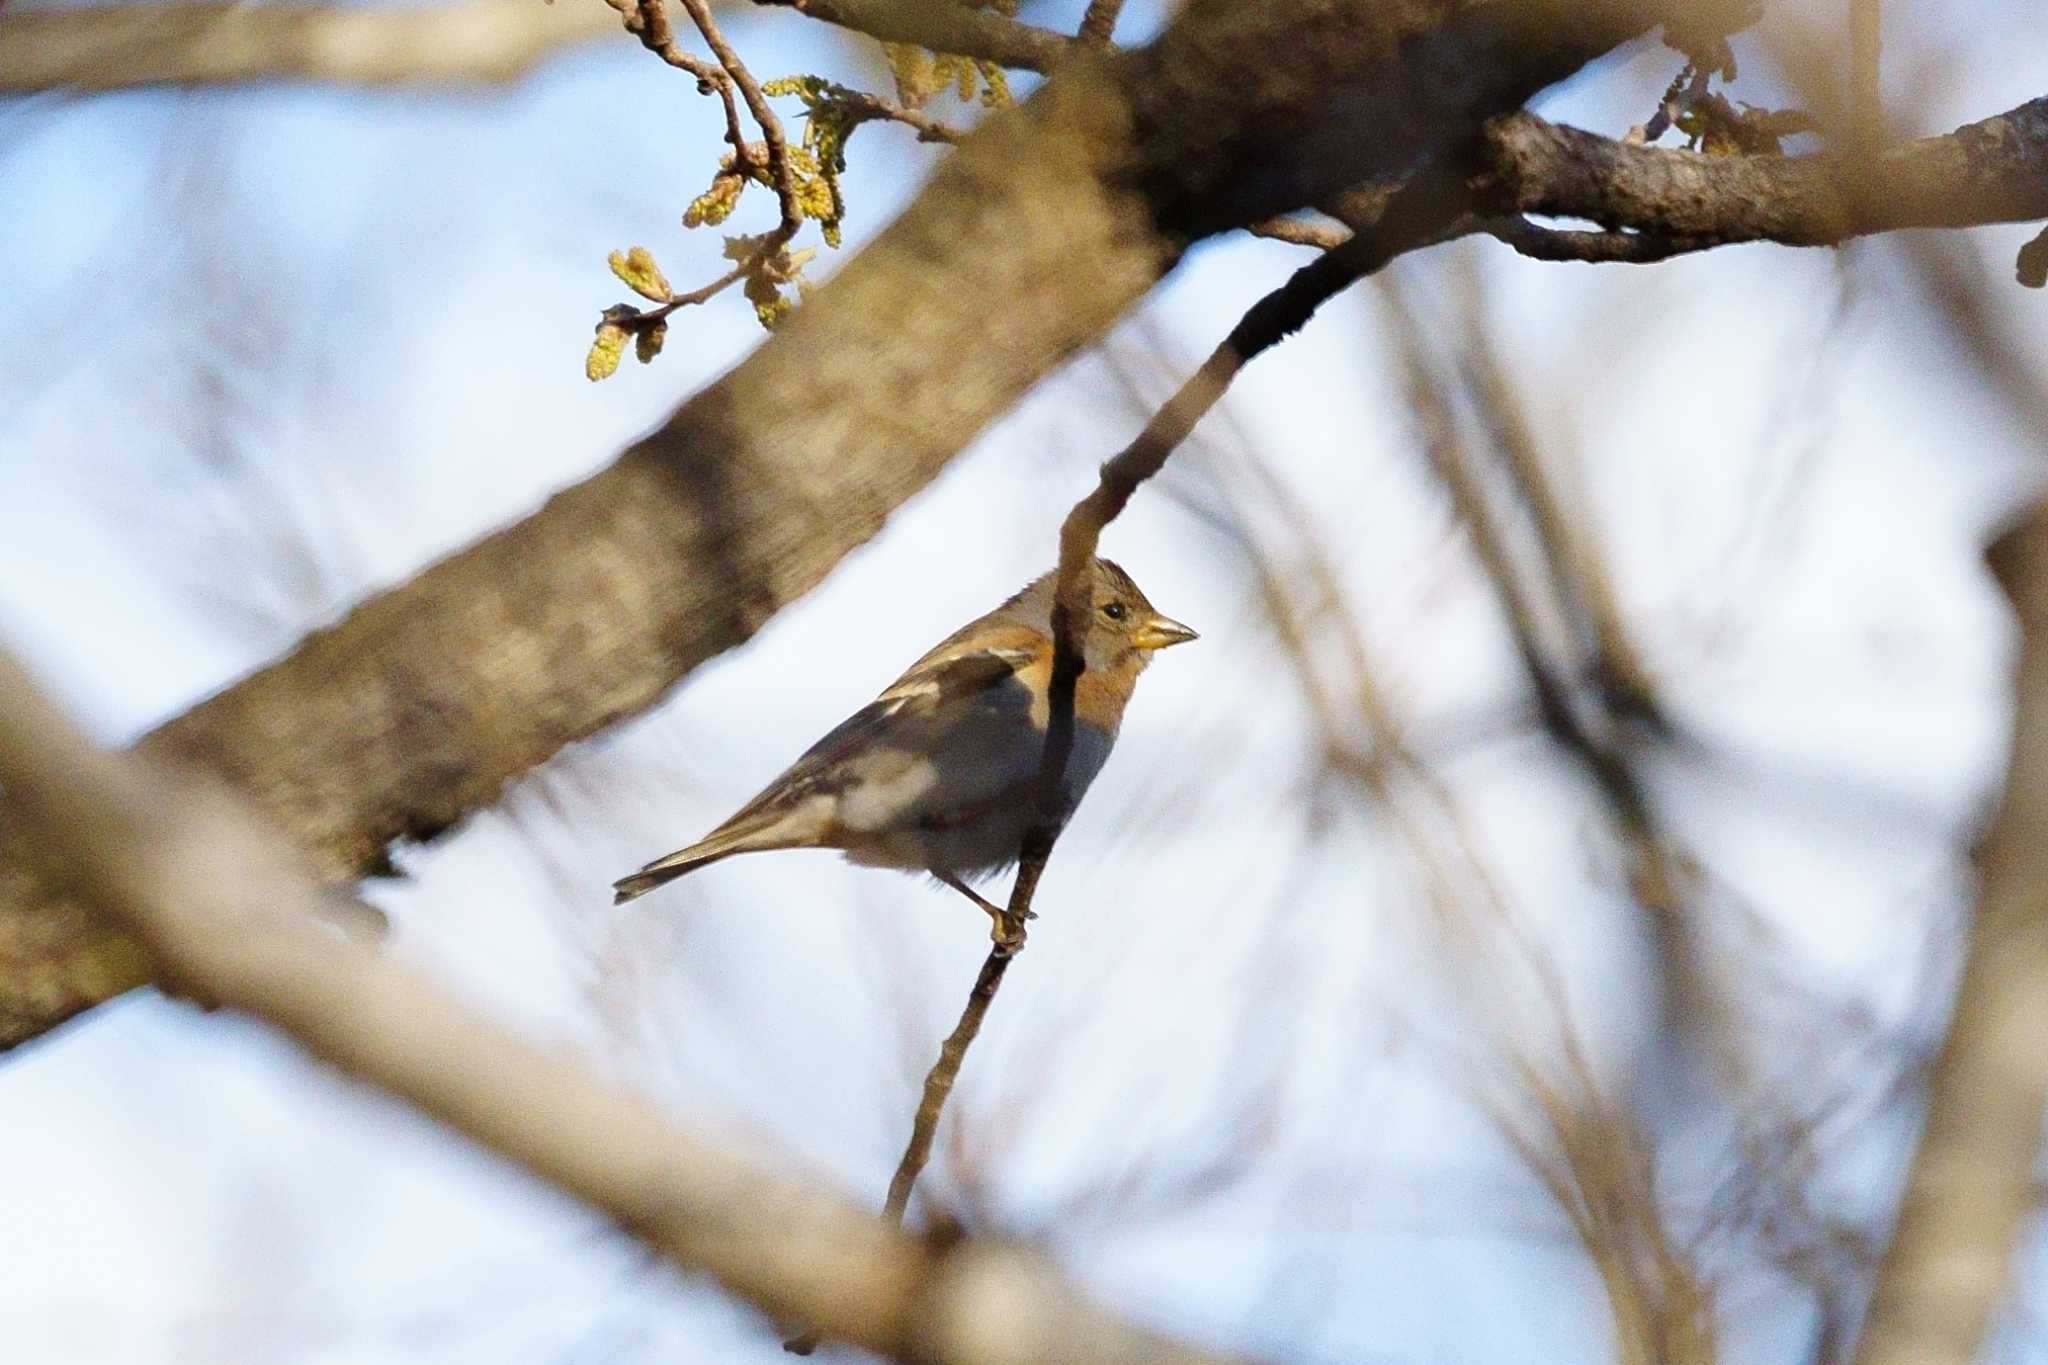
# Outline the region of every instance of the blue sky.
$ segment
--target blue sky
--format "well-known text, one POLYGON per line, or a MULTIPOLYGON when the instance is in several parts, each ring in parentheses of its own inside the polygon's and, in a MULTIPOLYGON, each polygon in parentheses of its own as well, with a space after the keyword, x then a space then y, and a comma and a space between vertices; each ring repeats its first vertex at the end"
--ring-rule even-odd
MULTIPOLYGON (((1036 1236, 1106 1300, 1191 1336, 1297 1361, 1603 1359, 1611 1347, 1598 1277, 1476 1097, 1497 1079, 1503 1037, 1543 1037, 1516 954, 1447 940, 1400 842, 1399 819, 1313 782, 1314 726, 1235 542, 1186 509, 1229 497, 1282 566, 1321 544, 1351 599, 1346 623, 1417 736, 1444 740, 1443 771, 1526 937, 1561 974, 1572 1020, 1605 1086, 1645 1107, 1671 1220, 1720 1288, 1727 1360, 1793 1360, 1813 1327, 1807 1301, 1710 1225, 1726 1177, 1726 1125, 1655 1079, 1647 947, 1597 810, 1569 770, 1526 734, 1459 739, 1518 695, 1501 622, 1419 458, 1375 308, 1351 297, 1258 365, 1107 541, 1161 607, 1204 632, 1147 674, 1117 752, 1048 874, 1046 911, 963 1077, 929 1189, 977 1227, 1036 1236), (1287 507, 1245 493, 1250 461, 1272 472, 1287 507)), ((580 362, 597 311, 621 296, 604 254, 647 244, 679 287, 719 270, 718 236, 677 225, 715 156, 716 106, 625 43, 567 58, 502 94, 429 96, 271 90, 8 101, 0 118, 0 633, 108 740, 126 739, 287 648, 300 634, 583 476, 759 340, 736 296, 681 319, 657 365, 588 386, 580 362)), ((1998 780, 2007 631, 1976 547, 2033 483, 2038 442, 1974 387, 1889 243, 1842 254, 1745 247, 1648 269, 1533 265, 1485 242, 1407 260, 1393 274, 1445 347, 1461 261, 1550 455, 1575 471, 1645 652, 1704 757, 1655 763, 1653 785, 1681 841, 1713 870, 1733 974, 1774 1096, 1833 1107, 1819 1197, 1847 1218, 1877 1216, 1910 1118, 1880 1101, 1905 1057, 1831 1048, 1827 1022, 1860 1009, 1910 1042, 1934 1026, 1965 883, 1957 851, 1998 780), (1782 1003, 1742 970, 1756 923, 1797 990, 1782 1003)), ((1204 247, 1098 350, 1050 377, 823 585, 652 713, 559 758, 374 893, 399 923, 396 946, 532 1031, 585 1049, 700 1124, 773 1149, 879 1202, 922 1073, 984 950, 983 926, 942 890, 812 854, 734 861, 619 913, 608 880, 701 832, 926 647, 1045 567, 1064 508, 1140 421, 1117 372, 1157 399, 1301 253, 1237 239, 1204 247)), ((594 1219, 247 1025, 139 995, 0 1067, 0 1307, 24 1361, 779 1361, 765 1325, 706 1286, 654 1269, 594 1219)), ((1924 133, 2040 95, 2040 27, 1987 4, 1893 14, 1895 93, 1928 92, 1924 133)), ((1646 47, 1573 82, 1546 111, 1607 132, 1640 120, 1675 60, 1646 47)), ((854 142, 849 252, 911 195, 934 152, 882 127, 854 142)), ((874 63, 791 15, 733 21, 753 68, 874 77, 874 63)), ((2042 300, 2009 285, 2020 228, 1961 243, 2026 354, 2044 351, 2042 300)), ((1774 91, 1756 60, 1736 93, 1764 103, 1774 91)), ((2006 1358, 2033 1355, 2020 1318, 2006 1358)))

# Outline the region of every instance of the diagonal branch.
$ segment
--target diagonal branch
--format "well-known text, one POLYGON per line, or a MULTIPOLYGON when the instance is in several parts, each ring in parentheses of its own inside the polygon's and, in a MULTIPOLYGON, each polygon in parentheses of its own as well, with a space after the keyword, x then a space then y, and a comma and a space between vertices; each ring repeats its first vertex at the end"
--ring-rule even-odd
POLYGON ((1078 36, 1082 42, 1100 47, 1109 45, 1113 40, 1115 28, 1125 0, 1090 0, 1078 30, 1078 36))
POLYGON ((1617 588, 1590 516, 1575 515, 1564 490, 1568 474, 1545 456, 1518 388, 1510 378, 1486 324, 1478 277, 1470 269, 1461 272, 1463 337, 1458 349, 1458 366, 1492 446, 1530 522, 1542 552, 1551 597, 1558 603, 1570 629, 1591 650, 1595 688, 1612 722, 1640 721, 1656 732, 1669 732, 1651 675, 1624 617, 1617 588))
POLYGON ((617 27, 591 5, 568 2, 548 5, 517 0, 471 0, 451 5, 368 7, 299 3, 261 6, 206 0, 198 3, 145 3, 15 11, 0 14, 0 93, 29 93, 59 89, 94 92, 163 84, 190 86, 295 81, 350 85, 415 85, 494 84, 516 80, 561 50, 608 36, 617 27))

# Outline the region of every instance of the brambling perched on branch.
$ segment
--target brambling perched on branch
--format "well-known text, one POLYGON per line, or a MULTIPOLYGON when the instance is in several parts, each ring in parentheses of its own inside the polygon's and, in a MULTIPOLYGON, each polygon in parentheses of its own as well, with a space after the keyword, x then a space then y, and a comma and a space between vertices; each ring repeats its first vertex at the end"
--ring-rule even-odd
MULTIPOLYGON (((798 848, 835 848, 856 864, 930 873, 992 916, 998 941, 1003 941, 1004 911, 969 887, 966 879, 998 872, 1017 862, 1023 837, 1036 816, 1036 786, 1049 720, 1055 574, 1048 573, 932 649, 878 697, 823 737, 767 788, 706 837, 615 882, 615 903, 624 903, 704 866, 741 853, 798 848)), ((1197 638, 1195 631, 1157 612, 1127 573, 1106 559, 1093 561, 1092 608, 1082 642, 1083 670, 1076 681, 1074 742, 1062 783, 1059 820, 1069 817, 1109 755, 1136 680, 1156 651, 1197 638)))

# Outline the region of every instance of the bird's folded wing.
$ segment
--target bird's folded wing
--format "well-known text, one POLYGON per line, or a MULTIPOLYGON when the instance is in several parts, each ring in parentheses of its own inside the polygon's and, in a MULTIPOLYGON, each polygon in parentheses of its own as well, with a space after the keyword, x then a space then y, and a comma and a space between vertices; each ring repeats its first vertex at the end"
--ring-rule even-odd
POLYGON ((854 825, 868 829, 914 822, 996 799, 1034 774, 1044 745, 1033 688, 1019 673, 1044 666, 1050 651, 1021 639, 990 641, 990 647, 929 654, 869 704, 830 731, 732 819, 733 824, 819 796, 837 797, 854 825))

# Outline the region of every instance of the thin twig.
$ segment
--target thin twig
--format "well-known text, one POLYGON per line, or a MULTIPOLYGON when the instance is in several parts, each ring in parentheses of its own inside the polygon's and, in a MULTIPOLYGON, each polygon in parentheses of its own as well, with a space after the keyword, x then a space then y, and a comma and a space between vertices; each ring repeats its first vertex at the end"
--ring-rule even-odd
POLYGON ((1634 773, 1620 752, 1589 728, 1569 679, 1550 658, 1543 644, 1542 612, 1535 594, 1525 582, 1503 529, 1498 524, 1473 455, 1458 436, 1456 419, 1432 376, 1430 362, 1421 352, 1420 324, 1391 284, 1380 294, 1398 337, 1402 339, 1409 400, 1426 425, 1425 453, 1471 538, 1472 549, 1500 604, 1507 627, 1534 694, 1542 724, 1558 745, 1580 763, 1612 810, 1631 846, 1644 852, 1653 829, 1647 802, 1634 773))
POLYGON ((783 125, 755 79, 717 25, 706 0, 680 0, 717 61, 710 63, 690 52, 675 35, 664 0, 606 0, 621 15, 625 28, 665 62, 697 79, 699 92, 720 97, 726 122, 725 139, 732 149, 732 169, 742 176, 763 169, 777 197, 781 220, 742 262, 707 284, 683 293, 673 293, 656 308, 630 314, 627 325, 641 329, 661 322, 681 308, 702 304, 742 280, 784 248, 802 226, 803 216, 783 125), (748 138, 738 107, 742 99, 763 135, 759 145, 748 138))
MULTIPOLYGON (((708 0, 680 0, 731 83, 736 85, 765 141, 768 171, 781 208, 781 222, 764 243, 756 258, 764 258, 787 243, 801 226, 803 216, 781 121, 760 87, 713 18, 708 0)), ((738 159, 744 161, 751 155, 733 120, 728 133, 738 159)))
MULTIPOLYGON (((1397 195, 1372 231, 1361 232, 1296 272, 1283 287, 1258 300, 1202 365, 1159 410, 1136 439, 1103 466, 1097 488, 1074 507, 1061 527, 1058 582, 1053 617, 1055 653, 1050 692, 1050 718, 1038 794, 1041 813, 1054 811, 1072 746, 1074 689, 1082 666, 1077 627, 1091 609, 1089 568, 1104 528, 1120 514, 1139 485, 1157 473, 1177 446, 1225 392, 1242 366, 1304 325, 1323 302, 1420 241, 1433 240, 1461 216, 1463 183, 1449 157, 1444 166, 1421 174, 1397 195)), ((1033 831, 1048 853, 1058 830, 1048 822, 1033 831)), ((1021 926, 1021 907, 1013 897, 1010 913, 1021 926)), ((1034 848, 1034 837, 1026 837, 1027 852, 1034 848)))
POLYGON ((1078 36, 1082 42, 1098 48, 1110 46, 1113 38, 1114 30, 1125 0, 1091 0, 1078 30, 1078 36))
POLYGON ((939 1117, 970 1045, 974 1041, 1013 954, 992 950, 981 967, 957 1026, 943 1044, 938 1059, 925 1080, 911 1140, 893 1176, 884 1209, 884 1218, 901 1225, 915 1181, 928 1161, 939 1117))
POLYGON ((1598 693, 1616 719, 1640 721, 1661 734, 1669 730, 1650 675, 1624 618, 1614 578, 1596 543, 1597 533, 1580 524, 1590 517, 1573 517, 1557 485, 1565 473, 1549 469, 1516 386, 1511 382, 1486 324, 1477 274, 1469 269, 1461 272, 1464 337, 1457 353, 1467 387, 1479 400, 1476 408, 1489 428, 1493 445, 1533 523, 1553 588, 1572 623, 1591 643, 1598 693))
MULTIPOLYGON (((978 1033, 1015 952, 999 944, 990 951, 977 976, 957 1025, 942 1045, 938 1058, 926 1076, 909 1140, 891 1179, 882 1217, 893 1226, 901 1227, 916 1180, 928 1163, 941 1115, 969 1048, 978 1033)), ((809 1356, 823 1339, 817 1328, 806 1325, 784 1340, 783 1349, 792 1355, 809 1356)))
POLYGON ((671 314, 682 308, 702 304, 746 277, 758 256, 751 256, 744 262, 699 288, 681 293, 672 293, 665 302, 640 314, 633 320, 635 325, 644 326, 663 321, 671 314))
POLYGON ((702 93, 719 93, 724 96, 728 122, 728 141, 737 140, 740 136, 737 108, 732 100, 730 82, 719 68, 689 52, 675 37, 663 0, 606 0, 620 14, 626 29, 640 40, 643 46, 667 63, 697 78, 702 93))
MULTIPOLYGON (((1549 262, 1650 264, 1723 245, 1719 241, 1623 231, 1554 229, 1543 227, 1518 214, 1489 219, 1474 219, 1467 229, 1489 235, 1528 258, 1549 262)), ((1279 216, 1251 224, 1246 229, 1252 236, 1331 251, 1349 239, 1350 231, 1340 223, 1279 216)))
POLYGON ((908 126, 917 132, 920 141, 957 144, 967 136, 967 130, 935 119, 921 111, 863 90, 834 83, 826 83, 825 89, 834 104, 843 107, 853 115, 855 123, 888 120, 908 126))

